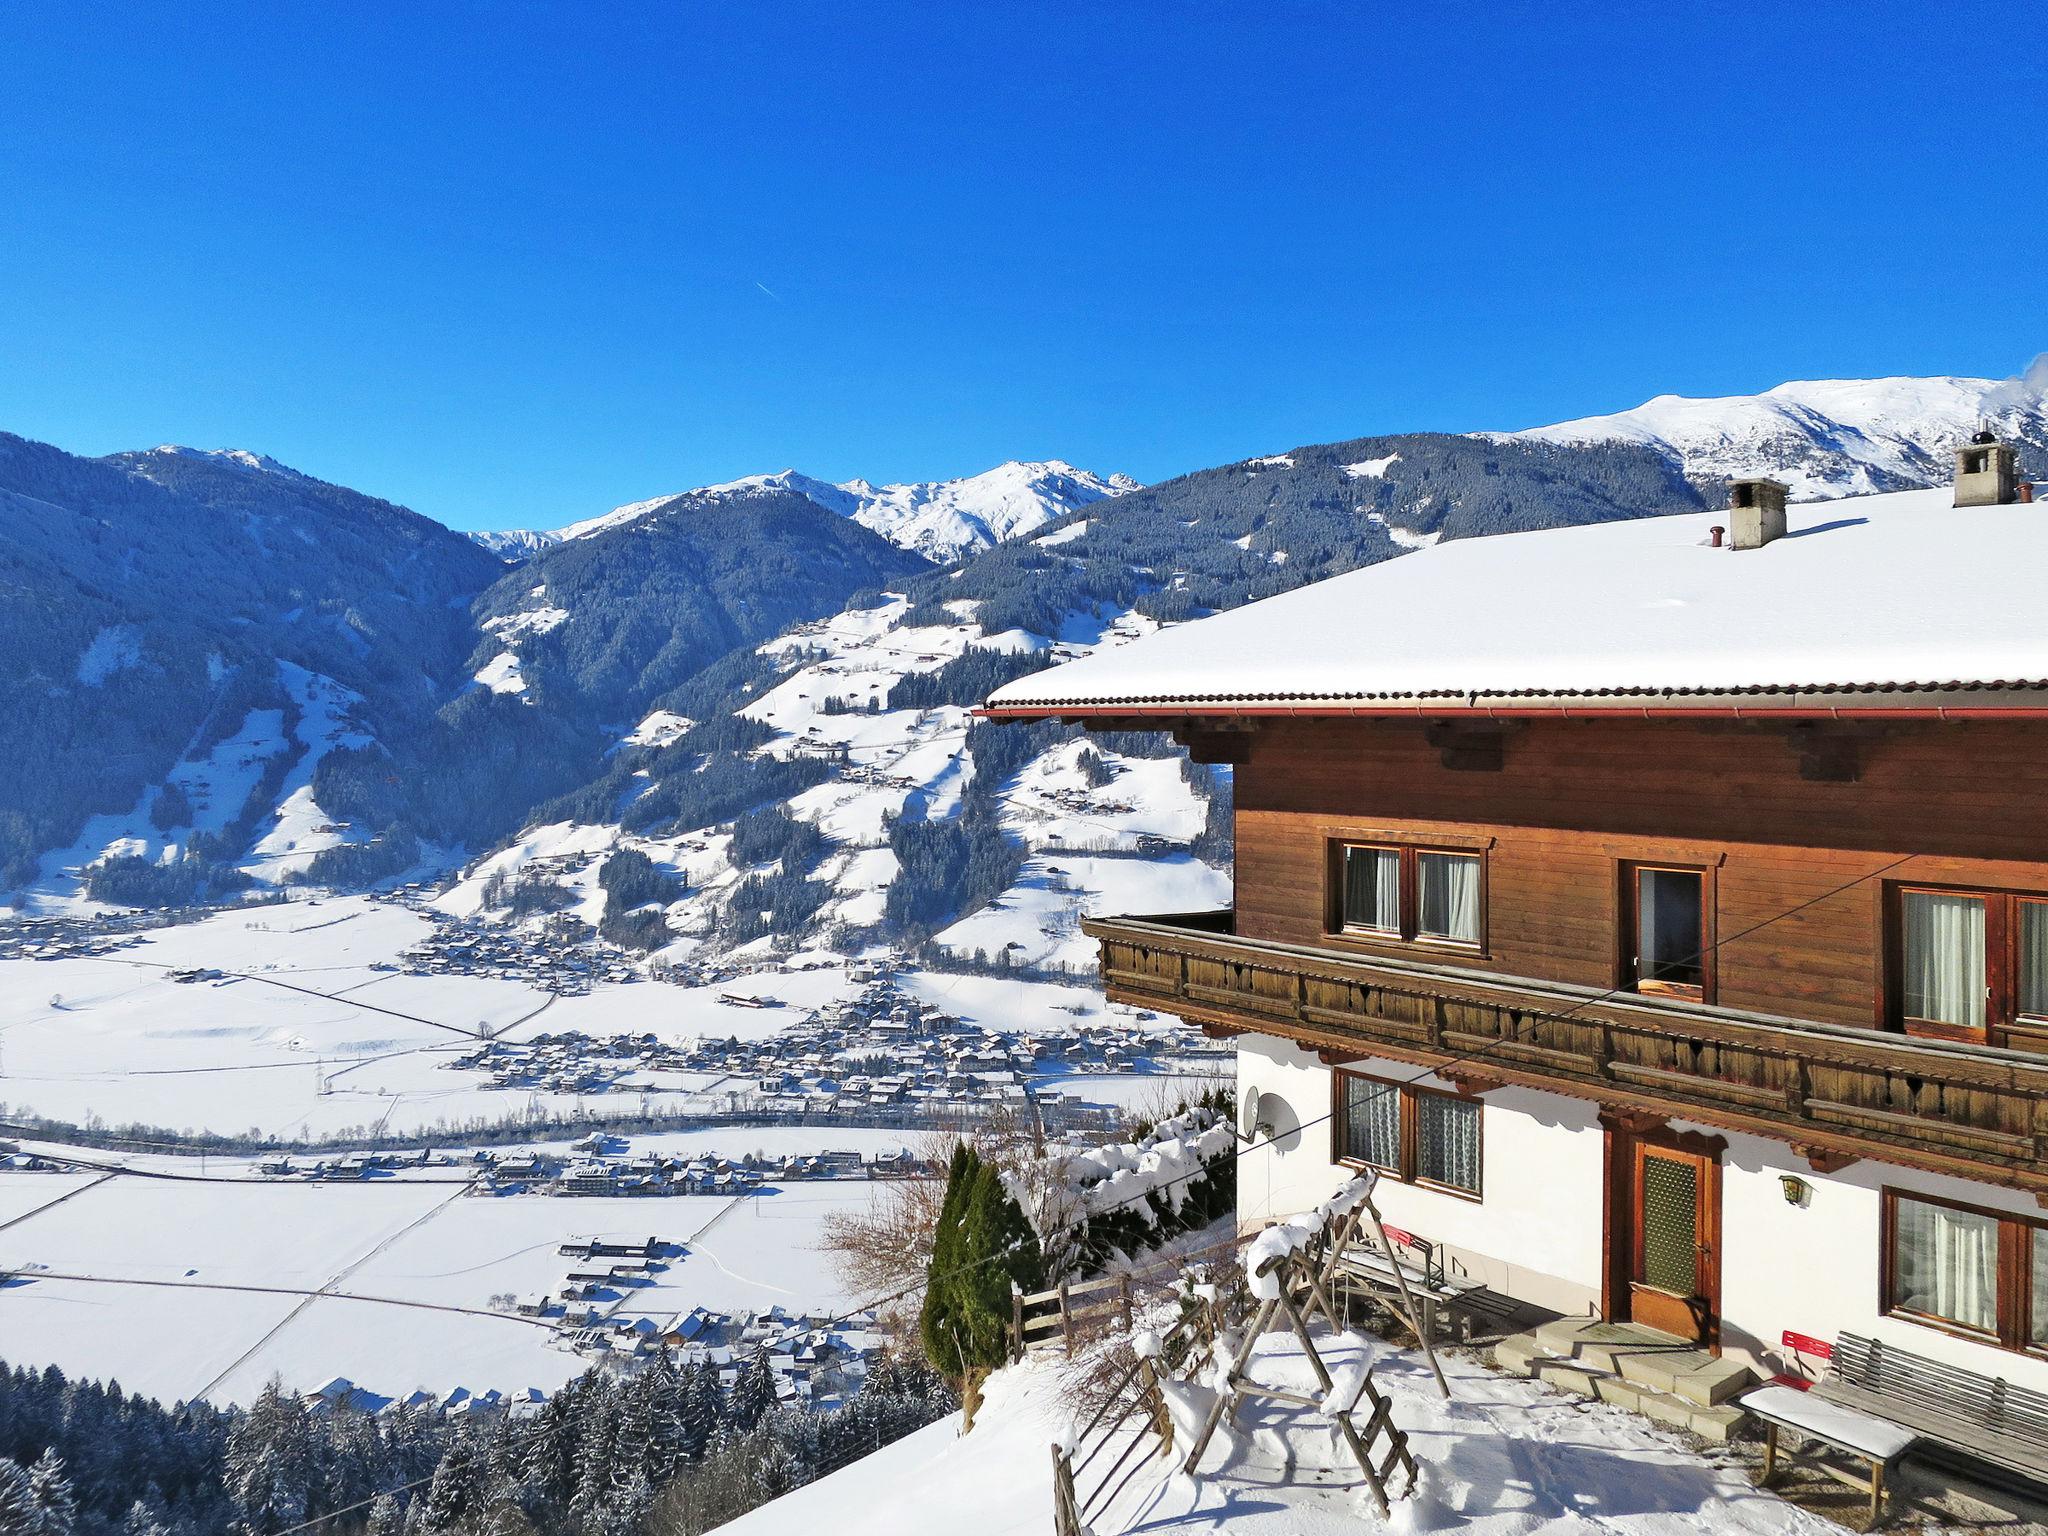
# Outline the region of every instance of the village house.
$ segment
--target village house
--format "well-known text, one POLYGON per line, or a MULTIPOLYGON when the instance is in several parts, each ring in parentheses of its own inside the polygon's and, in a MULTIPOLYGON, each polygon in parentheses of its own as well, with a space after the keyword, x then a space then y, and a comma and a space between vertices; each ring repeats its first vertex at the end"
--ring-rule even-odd
POLYGON ((1814 1375, 1830 1343, 1853 1335, 1983 1379, 2048 1390, 2048 700, 2048 521, 2003 444, 1980 439, 1961 450, 1957 486, 1786 507, 1782 485, 1736 481, 1727 510, 1456 541, 1190 624, 1006 685, 983 708, 989 719, 1071 721, 1099 731, 1172 730, 1199 761, 1235 766, 1235 909, 1091 920, 1110 998, 1174 1013, 1236 1043, 1238 1092, 1252 1143, 1239 1167, 1239 1221, 1252 1226, 1314 1206, 1356 1168, 1377 1168, 1386 1220, 1433 1243, 1451 1273, 1559 1312, 1649 1325, 1767 1374, 1814 1375))

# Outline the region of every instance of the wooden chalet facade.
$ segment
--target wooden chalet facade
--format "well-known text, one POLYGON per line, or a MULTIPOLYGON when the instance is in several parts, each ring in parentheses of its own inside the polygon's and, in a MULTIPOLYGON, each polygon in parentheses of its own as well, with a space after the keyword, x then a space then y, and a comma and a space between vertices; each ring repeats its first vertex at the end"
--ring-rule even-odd
POLYGON ((2011 567, 2048 559, 2048 513, 2009 475, 2004 500, 1974 507, 1928 491, 1801 506, 1743 538, 1742 497, 1783 504, 1780 487, 1739 481, 1729 512, 1467 541, 1403 558, 1021 680, 991 697, 989 718, 1065 718, 1102 730, 1173 729, 1201 759, 1235 764, 1235 910, 1091 920, 1111 998, 1177 1013, 1237 1042, 1240 1093, 1256 1088, 1271 1140, 1240 1165, 1240 1220, 1257 1224, 1314 1205, 1356 1164, 1379 1168, 1388 1219, 1439 1243, 1469 1277, 1541 1305, 1652 1324, 1780 1372, 1779 1339, 1855 1332, 2034 1387, 2048 1386, 2048 617, 2011 567))

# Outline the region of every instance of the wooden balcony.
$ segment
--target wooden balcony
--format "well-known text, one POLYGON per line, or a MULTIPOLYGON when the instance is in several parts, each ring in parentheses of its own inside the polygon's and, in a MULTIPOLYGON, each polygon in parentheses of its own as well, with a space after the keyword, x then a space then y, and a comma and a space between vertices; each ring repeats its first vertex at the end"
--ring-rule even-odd
POLYGON ((1693 1121, 1785 1140, 1824 1172, 1867 1157, 2048 1193, 2048 1057, 1994 1047, 1929 1040, 1664 999, 1521 979, 1495 973, 1238 938, 1229 912, 1089 920, 1084 930, 1100 941, 1104 984, 1113 1001, 1171 1011, 1221 1034, 1255 1032, 1292 1039, 1334 1063, 1373 1055, 1413 1061, 1475 1088, 1519 1084, 1591 1099, 1620 1114, 1693 1121))

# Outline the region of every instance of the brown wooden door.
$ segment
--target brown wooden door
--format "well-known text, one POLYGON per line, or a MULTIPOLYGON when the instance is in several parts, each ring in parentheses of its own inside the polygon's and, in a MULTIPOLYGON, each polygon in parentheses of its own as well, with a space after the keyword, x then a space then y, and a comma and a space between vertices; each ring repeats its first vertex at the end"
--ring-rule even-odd
POLYGON ((1714 1339, 1718 1296, 1718 1169, 1713 1157, 1638 1141, 1635 1150, 1631 1221, 1630 1315, 1634 1322, 1707 1343, 1714 1339))

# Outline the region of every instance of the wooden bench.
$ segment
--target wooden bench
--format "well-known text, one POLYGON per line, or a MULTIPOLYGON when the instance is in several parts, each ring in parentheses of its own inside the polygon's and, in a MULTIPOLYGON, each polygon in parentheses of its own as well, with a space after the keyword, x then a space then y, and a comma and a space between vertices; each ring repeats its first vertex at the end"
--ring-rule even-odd
POLYGON ((1462 1323, 1468 1334, 1472 1323, 1480 1319, 1504 1324, 1519 1315, 1521 1304, 1476 1282, 1457 1280, 1447 1274, 1436 1245, 1401 1228, 1382 1226, 1392 1252, 1383 1251, 1370 1241, 1355 1241, 1338 1260, 1337 1277, 1355 1283, 1377 1300, 1399 1303, 1401 1288, 1396 1266, 1421 1316, 1416 1320, 1423 1333, 1434 1340, 1440 1315, 1462 1323))
POLYGON ((1782 1377, 1738 1399, 1739 1405, 1766 1424, 1765 1461, 1758 1481, 1768 1484, 1776 1474, 1781 1430, 1857 1458, 1870 1466, 1867 1483, 1817 1460, 1816 1469, 1870 1495, 1870 1525, 1880 1520, 1887 1473, 1909 1449, 1934 1445, 2037 1483, 2048 1482, 2048 1395, 1947 1364, 1859 1335, 1841 1334, 1832 1346, 1787 1332, 1786 1348, 1827 1361, 1827 1372, 1806 1391, 1797 1378, 1782 1377))
POLYGON ((2048 1482, 2048 1395, 1996 1378, 1959 1368, 1871 1339, 1844 1333, 1835 1342, 1829 1373, 1814 1389, 1832 1400, 1886 1417, 1941 1445, 2036 1483, 2048 1482))

